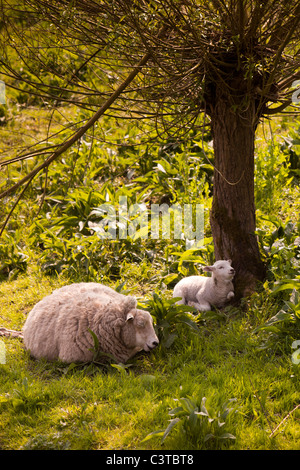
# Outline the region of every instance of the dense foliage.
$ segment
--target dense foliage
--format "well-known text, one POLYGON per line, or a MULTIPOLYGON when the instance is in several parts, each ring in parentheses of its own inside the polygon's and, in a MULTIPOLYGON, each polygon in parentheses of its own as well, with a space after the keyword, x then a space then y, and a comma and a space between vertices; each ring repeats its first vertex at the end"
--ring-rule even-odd
MULTIPOLYGON (((186 306, 177 306, 172 298, 172 287, 183 276, 202 273, 202 265, 214 263, 214 248, 209 220, 213 191, 214 156, 211 132, 198 131, 203 123, 201 116, 180 135, 166 136, 158 121, 142 125, 139 120, 121 119, 122 105, 94 125, 79 141, 28 184, 25 191, 0 200, 1 226, 5 225, 0 241, 0 326, 20 330, 32 305, 59 286, 78 281, 101 282, 138 298, 139 306, 151 311, 160 341, 159 347, 149 355, 140 354, 127 364, 101 364, 101 357, 88 364, 65 364, 33 361, 16 338, 0 340, 0 449, 299 449, 300 427, 299 419, 300 263, 300 122, 298 117, 288 114, 259 125, 256 138, 255 165, 256 234, 261 255, 267 266, 267 277, 255 294, 223 309, 200 313, 186 306), (203 206, 203 243, 198 244, 183 232, 179 238, 174 237, 174 220, 170 214, 171 235, 166 237, 162 225, 156 238, 148 225, 142 229, 140 216, 154 205, 203 206), (127 211, 120 218, 120 202, 125 200, 127 211), (112 216, 110 225, 104 222, 108 215, 112 216)), ((39 164, 88 118, 105 94, 101 86, 102 78, 114 85, 118 77, 108 73, 101 75, 101 55, 93 75, 85 62, 95 50, 75 44, 81 60, 72 71, 61 67, 72 58, 71 49, 53 53, 50 47, 42 58, 49 68, 34 68, 29 46, 36 38, 31 35, 23 57, 28 67, 19 67, 16 49, 9 58, 15 67, 6 96, 6 105, 0 105, 0 191, 14 184, 39 164), (81 95, 71 96, 79 81, 82 93, 93 87, 99 92, 89 94, 79 103, 81 95), (56 102, 50 92, 66 85, 66 75, 69 88, 56 102), (51 82, 48 71, 56 67, 57 74, 51 82), (38 75, 36 94, 29 93, 38 75), (27 158, 17 158, 12 165, 6 162, 25 153, 27 158)), ((174 125, 173 116, 166 113, 163 123, 174 125)), ((22 20, 16 8, 13 19, 22 26, 22 20)), ((112 40, 117 36, 117 29, 110 32, 112 40)), ((64 17, 59 31, 70 18, 64 17)))
MULTIPOLYGON (((201 265, 213 263, 214 255, 208 217, 212 194, 212 172, 213 156, 209 135, 201 143, 193 133, 185 140, 136 145, 139 128, 107 120, 105 126, 111 141, 110 145, 87 138, 48 170, 46 192, 41 178, 34 181, 21 204, 17 206, 1 239, 1 325, 20 330, 28 312, 35 302, 57 286, 75 281, 99 281, 138 296, 141 307, 151 310, 162 343, 151 359, 140 355, 129 365, 110 364, 103 369, 98 360, 89 365, 72 365, 35 363, 20 349, 18 340, 5 340, 7 364, 1 365, 1 408, 4 418, 3 424, 21 419, 23 423, 18 437, 7 427, 0 430, 2 446, 6 448, 55 449, 74 448, 156 448, 163 438, 163 448, 295 448, 299 429, 296 410, 289 419, 288 433, 282 425, 275 439, 268 437, 285 416, 297 406, 299 372, 297 346, 300 335, 299 299, 296 293, 299 285, 299 128, 296 120, 287 118, 271 125, 272 135, 266 140, 261 130, 257 144, 256 169, 257 234, 262 255, 268 266, 268 278, 258 293, 238 306, 195 315, 192 309, 177 307, 171 299, 172 285, 183 276, 201 272, 201 265), (188 245, 185 239, 144 238, 138 229, 123 239, 103 239, 98 229, 108 203, 117 210, 120 196, 127 197, 128 206, 149 207, 153 203, 203 203, 205 217, 203 246, 188 245), (144 433, 133 429, 125 431, 127 413, 134 413, 136 422, 147 422, 144 433), (229 383, 228 367, 237 368, 237 360, 241 364, 229 383), (85 394, 70 391, 84 382, 85 394), (128 391, 120 404, 117 391, 121 388, 128 391), (234 398, 234 414, 223 405, 234 398), (122 432, 119 439, 110 431, 112 424, 122 432), (141 414, 141 406, 153 413, 152 419, 141 414), (268 393, 273 394, 276 411, 268 398, 268 393), (122 411, 123 419, 117 411, 112 414, 111 405, 122 411), (57 431, 52 433, 45 429, 50 423, 57 431), (58 383, 64 378, 64 395, 58 383), (97 390, 98 399, 92 398, 92 389, 97 390), (280 402, 283 391, 290 398, 280 402), (49 377, 53 385, 43 387, 49 377), (252 380, 245 378, 251 369, 252 380), (48 413, 54 405, 56 413, 48 413), (100 438, 96 428, 102 429, 100 438)), ((27 107, 21 112, 12 106, 6 110, 13 118, 0 129, 4 137, 26 117, 29 133, 34 134, 37 129, 29 123, 32 113, 42 120, 43 109, 27 107)), ((22 165, 10 173, 2 173, 4 177, 17 178, 22 165)), ((136 216, 134 210, 128 217, 128 223, 133 222, 136 216)))

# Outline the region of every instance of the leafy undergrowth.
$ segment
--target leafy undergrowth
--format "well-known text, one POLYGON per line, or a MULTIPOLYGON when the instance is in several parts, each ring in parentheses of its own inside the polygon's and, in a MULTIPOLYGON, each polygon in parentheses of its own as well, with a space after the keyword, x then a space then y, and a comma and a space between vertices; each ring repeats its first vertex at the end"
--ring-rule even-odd
MULTIPOLYGON (((201 267, 214 261, 213 245, 208 221, 213 187, 213 153, 209 135, 200 143, 196 132, 191 131, 186 141, 135 145, 139 140, 138 129, 131 125, 120 127, 105 121, 103 127, 111 143, 85 138, 60 161, 56 161, 48 170, 46 194, 43 175, 34 180, 20 204, 15 210, 0 241, 0 326, 20 330, 28 313, 36 302, 60 286, 79 281, 96 281, 135 295, 141 306, 152 313, 161 344, 151 354, 141 353, 124 365, 112 363, 104 368, 96 364, 66 364, 32 360, 19 339, 0 338, 0 449, 300 449, 300 375, 299 352, 300 345, 299 280, 300 261, 299 214, 299 131, 294 122, 274 123, 271 138, 263 145, 260 128, 257 139, 256 176, 257 234, 262 256, 268 267, 267 281, 254 296, 233 307, 197 314, 190 309, 176 306, 172 298, 172 287, 181 277, 201 272, 201 267), (134 225, 142 213, 150 204, 204 204, 204 244, 199 247, 183 238, 173 239, 164 236, 154 239, 134 225), (132 229, 131 236, 120 239, 109 239, 117 226, 103 224, 109 206, 113 213, 124 196, 130 208, 125 221, 132 229)), ((18 124, 17 120, 0 129, 3 139, 9 133, 12 147, 25 144, 17 132, 11 132, 18 124)), ((1 173, 0 184, 18 180, 25 169, 20 165, 1 173)), ((27 131, 35 135, 34 123, 26 113, 43 121, 40 111, 29 108, 22 111, 24 121, 31 127, 27 131)), ((6 215, 11 207, 2 203, 1 209, 6 215)), ((28 160, 28 169, 40 162, 28 160)), ((83 116, 74 116, 79 122, 83 116)))

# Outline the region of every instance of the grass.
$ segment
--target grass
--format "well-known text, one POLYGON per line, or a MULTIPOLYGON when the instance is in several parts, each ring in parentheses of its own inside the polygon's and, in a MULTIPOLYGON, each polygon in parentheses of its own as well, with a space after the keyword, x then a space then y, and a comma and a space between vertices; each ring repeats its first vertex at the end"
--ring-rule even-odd
MULTIPOLYGON (((2 449, 165 449, 194 449, 193 444, 179 428, 171 433, 162 446, 159 437, 142 442, 149 433, 167 428, 170 418, 168 412, 177 405, 175 401, 183 397, 207 398, 208 407, 214 410, 228 399, 235 399, 235 412, 226 424, 227 430, 237 438, 219 445, 225 449, 300 449, 300 416, 299 409, 290 415, 279 428, 274 437, 270 437, 272 432, 299 402, 299 390, 300 368, 291 362, 291 355, 278 355, 269 350, 260 352, 261 338, 253 333, 254 327, 263 320, 260 316, 266 306, 269 315, 272 307, 263 296, 258 295, 256 301, 249 305, 247 313, 242 315, 235 310, 222 320, 210 320, 199 324, 199 336, 181 324, 178 338, 169 350, 161 346, 151 354, 141 353, 130 362, 131 367, 121 370, 110 367, 106 370, 99 368, 70 367, 59 362, 51 363, 31 359, 19 340, 5 338, 6 364, 0 364, 0 441, 2 449), (256 310, 260 300, 260 313, 256 310)), ((15 280, 0 284, 1 308, 1 325, 17 329, 22 325, 27 313, 37 300, 54 288, 66 283, 67 279, 59 278, 55 280, 34 271, 15 280)), ((214 442, 208 441, 208 448, 214 448, 214 442)))
MULTIPOLYGON (((264 255, 269 262, 269 277, 263 289, 239 306, 198 322, 198 334, 183 324, 176 325, 177 337, 169 349, 162 344, 150 354, 140 353, 125 367, 69 366, 59 362, 50 363, 32 360, 19 339, 1 338, 0 346, 6 350, 6 363, 0 365, 0 449, 81 449, 130 450, 139 449, 192 450, 196 448, 244 450, 300 450, 300 393, 300 366, 292 362, 292 342, 300 330, 294 330, 294 335, 274 336, 272 342, 266 344, 267 332, 254 332, 282 308, 284 297, 271 295, 274 282, 299 276, 299 257, 294 242, 299 230, 299 184, 297 169, 292 182, 286 158, 268 159, 270 149, 262 144, 262 130, 258 134, 258 147, 256 189, 259 235, 264 255), (193 420, 200 416, 198 411, 180 419, 161 444, 162 434, 173 419, 169 412, 178 406, 178 400, 187 399, 199 405, 204 396, 210 416, 216 416, 224 403, 234 398, 234 411, 227 416, 223 429, 236 438, 222 441, 214 437, 205 441, 205 434, 213 430, 209 422, 193 429, 193 420), (289 222, 295 224, 291 236, 289 222)), ((172 284, 164 283, 168 278, 196 273, 200 265, 179 257, 185 254, 183 244, 150 240, 100 245, 96 236, 78 229, 78 222, 89 218, 91 209, 87 210, 87 188, 96 189, 101 197, 116 197, 124 184, 131 203, 175 197, 179 204, 184 203, 187 196, 204 203, 207 216, 211 201, 211 174, 208 168, 201 169, 201 154, 192 147, 168 154, 153 146, 150 151, 141 146, 138 151, 126 154, 126 146, 112 156, 113 162, 108 163, 107 149, 100 145, 95 147, 87 166, 85 147, 65 157, 64 163, 56 162, 48 176, 48 197, 36 223, 42 184, 37 180, 11 220, 0 246, 0 326, 20 330, 28 313, 36 302, 60 286, 79 280, 101 281, 113 287, 121 284, 140 300, 149 300, 155 290, 166 303, 172 294, 172 284), (139 184, 123 176, 128 165, 135 174, 139 184), (63 267, 58 274, 50 275, 45 266, 61 267, 63 257, 63 267), (50 221, 54 219, 60 222, 61 233, 50 221), (163 164, 166 173, 158 170, 157 163, 163 164), (70 224, 62 226, 68 212, 70 224), (111 175, 110 185, 104 185, 111 175), (196 176, 201 183, 195 186, 196 176), (75 193, 74 201, 68 197, 75 193)), ((0 135, 6 140, 7 130, 27 124, 26 133, 39 138, 45 137, 41 128, 37 131, 34 116, 44 127, 45 111, 24 108, 21 116, 0 129, 0 135)), ((14 132, 11 136, 10 146, 24 145, 27 138, 14 132)), ((213 259, 212 244, 199 253, 204 262, 213 259)), ((118 129, 117 139, 122 142, 123 134, 133 132, 132 141, 136 139, 137 129, 118 129)), ((296 132, 294 122, 285 125, 279 132, 296 132)), ((273 156, 279 154, 280 143, 274 142, 273 156)), ((12 177, 17 179, 22 171, 18 167, 12 177)))

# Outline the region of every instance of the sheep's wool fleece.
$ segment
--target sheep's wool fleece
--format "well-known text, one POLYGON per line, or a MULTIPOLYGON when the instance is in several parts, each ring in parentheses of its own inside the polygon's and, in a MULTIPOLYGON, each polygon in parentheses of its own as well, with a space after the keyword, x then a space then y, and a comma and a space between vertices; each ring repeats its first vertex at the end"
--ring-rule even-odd
POLYGON ((110 354, 120 361, 124 362, 142 348, 136 348, 135 339, 135 331, 126 326, 126 315, 133 309, 137 312, 142 312, 136 309, 136 299, 119 293, 108 287, 95 283, 80 283, 66 286, 57 290, 37 303, 28 316, 23 329, 25 346, 36 359, 43 358, 51 361, 59 359, 67 363, 92 361, 94 353, 91 349, 95 346, 90 330, 95 333, 99 341, 99 348, 102 352, 110 354))

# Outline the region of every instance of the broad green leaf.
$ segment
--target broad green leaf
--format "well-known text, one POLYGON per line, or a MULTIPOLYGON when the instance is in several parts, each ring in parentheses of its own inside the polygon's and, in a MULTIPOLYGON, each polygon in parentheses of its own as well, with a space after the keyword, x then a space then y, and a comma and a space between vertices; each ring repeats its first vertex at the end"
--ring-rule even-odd
POLYGON ((282 280, 279 284, 278 283, 274 289, 273 288, 272 294, 275 294, 281 291, 287 290, 291 290, 295 289, 299 290, 300 288, 300 279, 289 279, 283 282, 282 280))
POLYGON ((164 442, 166 438, 175 426, 180 422, 180 418, 175 418, 171 420, 169 425, 167 427, 163 435, 161 442, 162 443, 164 442))
POLYGON ((164 430, 157 430, 159 431, 154 431, 148 434, 141 442, 142 443, 144 443, 155 437, 162 437, 164 434, 164 430))
POLYGON ((227 432, 225 433, 224 433, 220 436, 217 437, 220 439, 233 439, 233 440, 237 438, 232 434, 227 432))
POLYGON ((179 336, 175 333, 170 333, 172 334, 169 334, 167 338, 164 342, 164 345, 167 349, 171 347, 171 345, 174 343, 175 339, 179 336))
POLYGON ((169 415, 174 416, 180 414, 182 414, 182 411, 184 415, 185 413, 185 412, 182 406, 178 406, 180 407, 177 407, 169 411, 169 415))
POLYGON ((209 433, 207 434, 206 434, 204 438, 204 442, 206 442, 210 439, 215 437, 214 434, 210 433, 209 433))
POLYGON ((92 336, 94 344, 94 349, 97 351, 99 348, 99 340, 95 333, 90 329, 88 329, 89 332, 92 336))
POLYGON ((179 400, 183 407, 190 413, 196 410, 197 410, 197 406, 195 402, 189 398, 182 398, 179 400))

